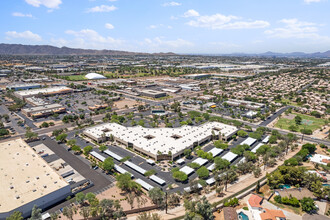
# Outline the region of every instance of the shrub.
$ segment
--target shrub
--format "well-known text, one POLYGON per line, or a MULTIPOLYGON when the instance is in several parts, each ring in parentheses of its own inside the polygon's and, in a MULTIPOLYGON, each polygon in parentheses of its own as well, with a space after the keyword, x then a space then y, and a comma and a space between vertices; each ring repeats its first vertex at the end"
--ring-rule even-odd
POLYGON ((277 203, 281 203, 282 202, 281 198, 282 197, 278 195, 274 197, 274 199, 277 203))

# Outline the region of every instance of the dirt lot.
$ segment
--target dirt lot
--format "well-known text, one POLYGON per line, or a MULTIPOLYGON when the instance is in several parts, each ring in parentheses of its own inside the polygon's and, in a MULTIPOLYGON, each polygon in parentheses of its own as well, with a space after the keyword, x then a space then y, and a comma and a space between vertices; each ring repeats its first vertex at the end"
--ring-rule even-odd
POLYGON ((104 199, 121 200, 121 202, 120 203, 123 208, 124 211, 133 209, 151 206, 153 205, 152 201, 145 195, 144 194, 140 196, 140 204, 135 198, 133 205, 133 207, 131 207, 126 198, 128 198, 127 197, 126 193, 125 193, 118 188, 118 187, 115 186, 97 195, 97 198, 100 200, 104 199))
POLYGON ((134 100, 125 98, 125 99, 114 102, 114 107, 117 107, 118 109, 122 109, 126 108, 126 104, 128 107, 129 108, 140 105, 140 104, 144 104, 145 103, 138 102, 134 100))

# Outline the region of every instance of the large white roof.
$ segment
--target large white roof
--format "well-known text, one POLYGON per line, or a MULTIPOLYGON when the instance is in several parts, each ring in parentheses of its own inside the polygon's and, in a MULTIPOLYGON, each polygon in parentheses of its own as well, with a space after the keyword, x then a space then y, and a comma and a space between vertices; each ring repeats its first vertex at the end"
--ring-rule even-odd
POLYGON ((40 200, 45 196, 54 193, 52 198, 57 199, 56 195, 56 191, 66 188, 68 194, 70 191, 70 185, 43 159, 29 146, 21 139, 14 139, 0 144, 0 148, 1 152, 0 157, 0 179, 1 177, 0 186, 0 213, 5 213, 31 203, 40 204, 40 200))
POLYGON ((106 77, 100 74, 96 73, 89 73, 84 76, 88 79, 106 79, 106 77))
POLYGON ((114 123, 107 123, 86 129, 84 133, 97 139, 101 139, 104 135, 108 137, 113 136, 127 143, 132 143, 136 147, 144 150, 156 155, 160 152, 166 154, 170 151, 173 155, 193 146, 194 142, 198 142, 204 140, 212 135, 213 130, 215 133, 220 132, 224 136, 228 137, 237 131, 237 128, 233 126, 217 122, 210 122, 199 126, 184 126, 177 128, 145 128, 140 126, 132 127, 127 127, 114 123))

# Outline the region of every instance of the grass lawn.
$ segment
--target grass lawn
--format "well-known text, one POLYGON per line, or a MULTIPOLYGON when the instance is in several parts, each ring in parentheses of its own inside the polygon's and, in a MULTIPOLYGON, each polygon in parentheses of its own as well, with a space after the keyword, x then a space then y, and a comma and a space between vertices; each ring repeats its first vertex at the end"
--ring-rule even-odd
POLYGON ((72 76, 68 76, 68 80, 73 81, 78 81, 87 80, 87 77, 86 79, 84 75, 70 75, 72 76))
MULTIPOLYGON (((312 116, 297 113, 293 113, 291 114, 298 115, 304 120, 302 120, 302 124, 297 127, 299 127, 299 131, 304 128, 309 129, 310 129, 313 131, 320 128, 325 124, 325 120, 321 118, 316 118, 312 116)), ((295 125, 295 121, 293 118, 292 120, 285 118, 281 117, 275 125, 275 127, 283 129, 288 130, 291 125, 295 125)))

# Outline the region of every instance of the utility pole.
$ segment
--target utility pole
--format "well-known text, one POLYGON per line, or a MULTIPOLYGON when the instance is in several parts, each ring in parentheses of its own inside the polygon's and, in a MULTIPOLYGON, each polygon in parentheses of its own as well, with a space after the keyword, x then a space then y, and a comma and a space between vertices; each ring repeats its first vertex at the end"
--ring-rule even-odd
POLYGON ((167 192, 165 192, 165 205, 166 215, 167 213, 168 206, 167 203, 167 192))

